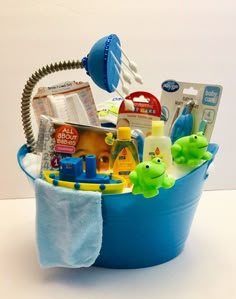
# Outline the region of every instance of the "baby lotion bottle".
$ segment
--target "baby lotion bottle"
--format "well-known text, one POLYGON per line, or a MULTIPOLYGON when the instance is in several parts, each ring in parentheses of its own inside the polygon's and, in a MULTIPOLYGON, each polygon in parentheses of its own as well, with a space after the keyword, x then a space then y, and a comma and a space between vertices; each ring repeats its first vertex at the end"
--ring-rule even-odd
POLYGON ((111 154, 110 165, 114 175, 118 175, 121 176, 126 179, 127 183, 127 187, 130 187, 132 184, 130 180, 129 179, 129 174, 139 163, 139 159, 137 147, 131 138, 131 131, 130 127, 119 127, 118 130, 117 135, 117 139, 115 140, 111 149, 111 154))
POLYGON ((144 140, 143 161, 149 161, 153 159, 153 158, 157 156, 161 158, 162 160, 166 165, 167 169, 171 167, 172 163, 171 146, 172 145, 171 140, 169 137, 164 135, 164 122, 162 121, 152 121, 152 131, 151 135, 147 136, 144 140))

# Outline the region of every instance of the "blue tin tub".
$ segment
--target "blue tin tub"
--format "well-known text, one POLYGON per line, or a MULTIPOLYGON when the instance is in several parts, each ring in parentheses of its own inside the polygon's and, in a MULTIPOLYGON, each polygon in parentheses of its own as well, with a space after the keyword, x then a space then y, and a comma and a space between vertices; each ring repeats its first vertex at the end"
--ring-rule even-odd
MULTIPOLYGON (((210 144, 208 150, 213 153, 213 158, 209 161, 207 161, 187 175, 177 180, 175 185, 170 189, 160 189, 159 195, 150 199, 146 199, 141 195, 133 195, 130 193, 107 195, 102 195, 103 235, 102 247, 100 254, 93 265, 96 266, 110 268, 142 268, 157 265, 168 261, 174 258, 180 254, 184 248, 191 226, 197 206, 203 190, 204 182, 208 175, 207 171, 218 150, 218 145, 214 144, 210 144)), ((19 165, 25 173, 30 181, 34 183, 34 178, 25 170, 22 164, 22 160, 28 150, 25 145, 20 148, 17 156, 19 165)))

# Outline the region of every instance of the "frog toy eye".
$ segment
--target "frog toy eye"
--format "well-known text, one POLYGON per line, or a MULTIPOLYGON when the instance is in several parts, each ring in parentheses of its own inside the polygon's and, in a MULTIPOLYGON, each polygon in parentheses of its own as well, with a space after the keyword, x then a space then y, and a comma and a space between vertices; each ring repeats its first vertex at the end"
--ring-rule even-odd
POLYGON ((195 135, 191 135, 190 138, 191 143, 192 142, 196 142, 198 138, 198 136, 194 134, 195 135))
POLYGON ((156 157, 156 159, 155 157, 152 161, 157 164, 161 164, 162 162, 162 160, 161 159, 156 157))

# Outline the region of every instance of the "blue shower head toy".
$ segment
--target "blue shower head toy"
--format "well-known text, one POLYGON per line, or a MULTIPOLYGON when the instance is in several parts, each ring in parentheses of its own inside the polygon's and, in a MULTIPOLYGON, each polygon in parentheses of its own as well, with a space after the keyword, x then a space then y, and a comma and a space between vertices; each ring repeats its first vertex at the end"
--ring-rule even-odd
POLYGON ((129 179, 134 185, 132 191, 133 195, 142 194, 147 198, 153 197, 159 194, 159 188, 163 187, 167 189, 172 187, 175 183, 175 179, 167 176, 166 170, 166 166, 160 158, 155 158, 150 161, 146 161, 138 164, 134 170, 129 174, 129 179))
POLYGON ((109 92, 113 92, 117 86, 119 82, 119 72, 118 74, 117 69, 120 71, 119 65, 121 64, 121 54, 120 41, 116 34, 111 34, 111 35, 104 37, 97 41, 91 49, 88 55, 82 59, 83 66, 84 66, 88 74, 92 79, 95 83, 97 85, 101 88, 109 92))
POLYGON ((31 124, 31 99, 34 88, 42 78, 52 73, 64 70, 79 69, 85 68, 88 74, 98 87, 110 93, 115 91, 123 98, 129 94, 129 89, 126 83, 131 84, 131 76, 133 76, 134 80, 142 85, 142 77, 138 74, 135 62, 131 61, 124 52, 121 47, 119 38, 115 34, 111 34, 108 36, 104 37, 97 41, 91 49, 88 55, 81 60, 62 62, 51 64, 41 68, 32 75, 27 82, 23 91, 21 101, 22 119, 24 131, 28 147, 35 153, 36 143, 34 136, 33 128, 31 124), (122 94, 121 95, 117 88, 120 81, 121 83, 122 94), (126 63, 121 58, 121 53, 126 59, 126 63))

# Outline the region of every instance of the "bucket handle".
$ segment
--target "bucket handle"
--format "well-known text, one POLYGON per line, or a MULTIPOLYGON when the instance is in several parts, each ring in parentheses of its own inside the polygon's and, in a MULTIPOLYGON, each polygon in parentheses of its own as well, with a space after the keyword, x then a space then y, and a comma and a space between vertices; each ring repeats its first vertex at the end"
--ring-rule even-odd
POLYGON ((22 94, 21 103, 21 117, 23 125, 24 133, 26 138, 27 144, 31 152, 35 152, 36 143, 33 131, 31 120, 31 114, 30 109, 31 105, 31 99, 33 90, 36 85, 41 79, 49 74, 64 70, 78 69, 83 68, 82 62, 78 60, 74 61, 61 62, 48 65, 39 69, 29 78, 25 86, 22 94))

